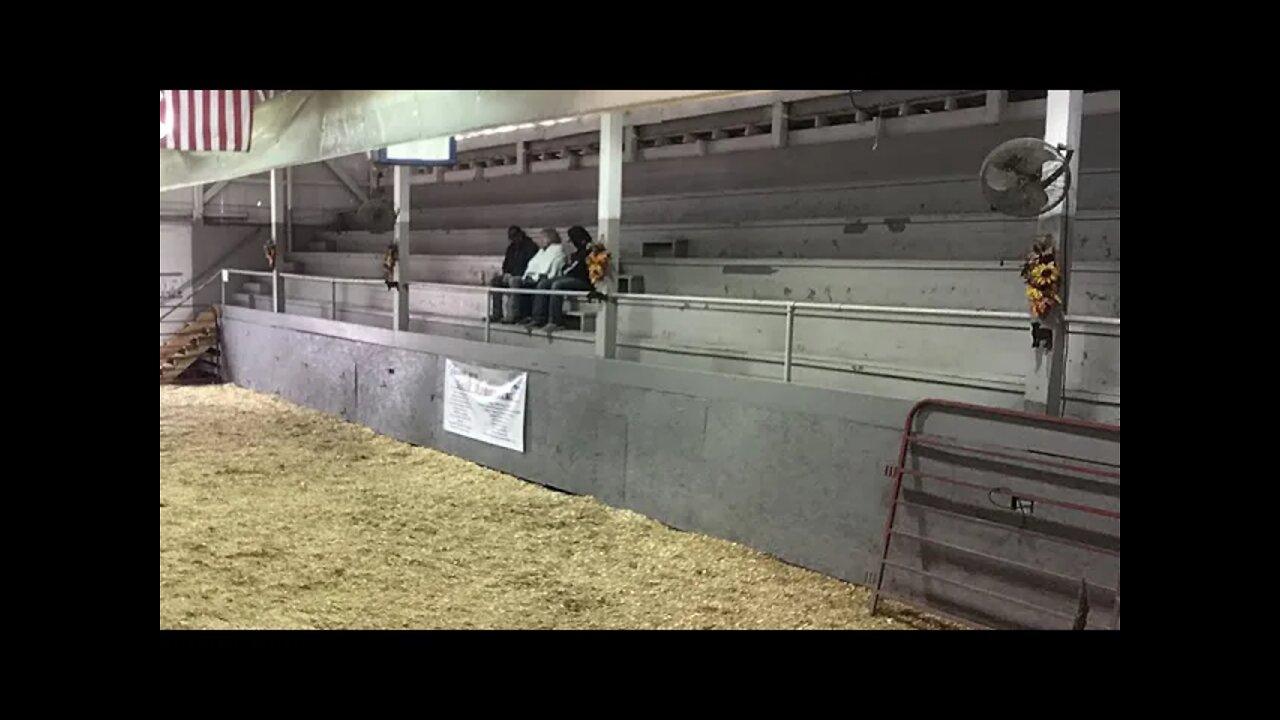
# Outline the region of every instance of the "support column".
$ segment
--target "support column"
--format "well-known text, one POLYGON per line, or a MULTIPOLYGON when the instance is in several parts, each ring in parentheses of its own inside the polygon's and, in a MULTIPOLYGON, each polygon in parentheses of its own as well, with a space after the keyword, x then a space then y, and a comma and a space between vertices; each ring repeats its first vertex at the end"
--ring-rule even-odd
POLYGON ((612 300, 620 265, 620 238, 621 224, 624 115, 621 111, 601 114, 600 129, 600 147, 597 240, 605 246, 609 254, 611 267, 604 288, 599 289, 611 299, 605 302, 597 318, 596 343, 596 357, 614 358, 616 354, 617 322, 617 305, 612 300))
POLYGON ((639 159, 639 141, 637 132, 634 126, 627 125, 624 129, 623 158, 624 162, 634 162, 639 159))
POLYGON ((192 187, 192 201, 193 205, 192 212, 192 218, 195 223, 202 223, 203 219, 205 203, 204 200, 204 187, 201 183, 192 187))
POLYGON ((987 90, 985 106, 985 119, 988 124, 997 124, 1001 122, 1007 106, 1008 94, 1008 90, 987 90))
POLYGON ((284 216, 286 247, 286 254, 292 254, 295 250, 294 244, 293 221, 293 171, 292 167, 285 168, 285 205, 284 216))
POLYGON ((1061 271, 1060 290, 1062 304, 1049 322, 1052 332, 1052 348, 1046 351, 1043 347, 1032 350, 1032 366, 1027 376, 1025 406, 1028 411, 1057 416, 1062 416, 1067 354, 1067 326, 1064 319, 1068 312, 1073 241, 1072 234, 1079 181, 1079 165, 1083 90, 1050 90, 1046 104, 1045 142, 1055 146, 1063 145, 1074 151, 1069 164, 1070 182, 1064 201, 1038 219, 1038 236, 1051 236, 1055 247, 1055 257, 1061 271))
POLYGON ((281 209, 279 170, 271 170, 269 174, 270 180, 270 231, 271 243, 276 247, 276 259, 272 273, 272 299, 273 312, 283 314, 286 310, 286 304, 284 280, 280 275, 280 268, 284 260, 279 246, 281 209))
POLYGON ((398 261, 394 270, 393 279, 397 284, 393 316, 393 328, 398 331, 407 331, 409 327, 409 302, 410 224, 411 205, 410 190, 411 168, 397 165, 394 169, 394 204, 396 215, 394 237, 398 252, 398 261))
POLYGON ((528 148, 529 143, 526 141, 520 141, 516 143, 516 163, 519 174, 528 174, 530 171, 529 165, 528 148))
POLYGON ((777 100, 772 106, 771 111, 772 145, 776 148, 781 148, 786 146, 788 142, 787 104, 777 100))

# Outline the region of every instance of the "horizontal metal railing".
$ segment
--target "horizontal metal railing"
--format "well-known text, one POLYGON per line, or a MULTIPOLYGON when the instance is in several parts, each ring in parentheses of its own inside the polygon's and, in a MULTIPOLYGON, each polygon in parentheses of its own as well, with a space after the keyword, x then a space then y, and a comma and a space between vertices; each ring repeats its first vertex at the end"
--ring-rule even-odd
MULTIPOLYGON (((940 324, 953 320, 979 320, 1009 322, 1028 322, 1029 316, 1022 312, 892 306, 718 297, 647 294, 614 293, 608 300, 617 304, 656 307, 678 307, 682 309, 729 310, 742 309, 762 315, 785 317, 783 367, 783 381, 791 382, 796 317, 808 317, 815 313, 831 315, 875 315, 917 318, 921 321, 938 320, 940 324)), ((329 283, 331 288, 330 319, 336 319, 337 298, 336 289, 338 285, 385 285, 385 280, 373 278, 350 278, 282 273, 278 277, 294 280, 329 283)), ((548 290, 458 285, 451 289, 486 293, 487 298, 494 294, 539 295, 584 299, 590 295, 587 291, 548 290)), ((1119 328, 1121 318, 1069 315, 1065 318, 1069 325, 1089 325, 1119 328)), ((232 275, 275 277, 277 272, 226 269, 222 271, 224 305, 226 281, 232 275)), ((484 342, 491 342, 491 323, 487 309, 484 315, 484 342)), ((273 308, 278 289, 273 282, 273 308)))

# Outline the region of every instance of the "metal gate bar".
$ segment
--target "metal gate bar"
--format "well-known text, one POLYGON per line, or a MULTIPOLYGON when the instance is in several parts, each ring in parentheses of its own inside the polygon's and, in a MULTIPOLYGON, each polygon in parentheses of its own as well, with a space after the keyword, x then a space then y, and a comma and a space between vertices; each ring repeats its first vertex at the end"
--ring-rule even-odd
POLYGON ((1017 531, 1026 536, 1050 542, 1054 542, 1119 558, 1120 552, 1097 546, 1093 546, 1067 539, 1049 535, 1032 530, 1012 528, 1009 525, 964 515, 928 505, 913 502, 906 500, 899 500, 899 505, 928 512, 939 514, 992 528, 1010 531, 1017 531))
POLYGON ((976 454, 1023 462, 1031 462, 1050 467, 1061 469, 1113 479, 1120 479, 1120 472, 1051 461, 1035 460, 1021 456, 983 448, 978 446, 966 446, 928 435, 920 434, 908 435, 909 440, 915 444, 964 450, 976 454))
MULTIPOLYGON (((985 490, 989 492, 1006 491, 1006 487, 992 486, 960 480, 937 474, 897 467, 890 467, 885 471, 898 475, 909 475, 923 479, 936 481, 977 490, 985 490)), ((1038 503, 1115 519, 1120 519, 1120 512, 1062 501, 1058 501, 1024 492, 1018 492, 1017 497, 1024 499, 1031 500, 1038 503)))
MULTIPOLYGON (((936 408, 983 420, 1013 421, 1019 424, 1086 435, 1098 439, 1119 441, 1120 427, 1069 418, 1060 418, 944 400, 927 399, 914 404, 904 424, 897 465, 886 467, 886 474, 894 479, 882 545, 881 559, 871 606, 872 615, 877 612, 881 597, 891 597, 908 605, 919 604, 884 591, 886 569, 891 568, 920 576, 1053 617, 1068 620, 1076 619, 1071 614, 935 573, 889 560, 892 538, 901 537, 979 558, 987 562, 1061 581, 1082 581, 1086 597, 1091 587, 1114 596, 1110 629, 1118 629, 1120 616, 1119 578, 1115 589, 1090 583, 1085 580, 959 545, 929 538, 895 528, 898 507, 905 506, 941 514, 969 523, 997 527, 1012 533, 1048 540, 1119 559, 1119 551, 974 517, 902 499, 902 479, 908 475, 922 479, 981 491, 1011 493, 1010 489, 907 468, 907 455, 912 446, 940 447, 1024 463, 1038 469, 1051 468, 1117 480, 1121 479, 1118 466, 1113 470, 1018 455, 1013 452, 1035 452, 1006 447, 1011 452, 967 444, 913 431, 915 420, 925 408, 936 408)), ((1019 499, 1119 521, 1121 512, 1084 504, 1068 502, 1017 492, 1019 499)), ((927 611, 958 618, 933 607, 924 607, 927 611)), ((975 626, 974 620, 959 619, 966 625, 975 626)), ((1068 458, 1072 460, 1092 461, 1086 458, 1068 458)))

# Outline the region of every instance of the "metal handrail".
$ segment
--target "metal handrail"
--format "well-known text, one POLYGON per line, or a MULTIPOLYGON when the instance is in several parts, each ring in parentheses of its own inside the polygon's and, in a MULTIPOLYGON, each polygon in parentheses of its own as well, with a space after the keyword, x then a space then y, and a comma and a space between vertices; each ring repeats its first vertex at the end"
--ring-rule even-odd
MULTIPOLYGON (((248 234, 214 261, 206 266, 205 273, 205 278, 215 275, 219 273, 219 269, 223 262, 240 250, 252 240, 260 235, 263 228, 260 226, 255 228, 248 234)), ((177 288, 174 292, 180 296, 186 289, 199 281, 199 278, 193 276, 177 288)))
POLYGON ((386 281, 381 279, 369 278, 343 278, 328 276, 305 275, 303 274, 280 272, 280 277, 305 281, 326 282, 340 284, 363 285, 384 285, 386 281))
MULTIPOLYGON (((677 305, 684 309, 698 304, 704 309, 739 308, 776 309, 783 312, 768 315, 785 315, 785 343, 783 361, 783 381, 791 382, 796 316, 807 316, 804 311, 823 313, 854 313, 884 315, 1011 321, 1029 321, 1028 315, 1022 312, 912 307, 813 302, 648 294, 616 293, 609 297, 614 303, 652 306, 677 305)), ((369 278, 346 278, 288 273, 224 269, 222 273, 224 280, 233 274, 288 278, 306 281, 327 282, 331 284, 330 319, 336 319, 337 309, 336 288, 338 284, 359 285, 383 285, 385 280, 369 278)), ((487 298, 493 295, 538 295, 582 299, 590 296, 588 291, 548 290, 483 286, 455 286, 456 289, 485 293, 487 298)), ((1120 318, 1069 315, 1065 317, 1067 324, 1087 324, 1120 327, 1120 318)), ((487 311, 484 317, 484 342, 491 341, 491 321, 487 311)), ((273 283, 273 298, 277 289, 273 283)))
POLYGON ((216 272, 208 276, 191 291, 191 293, 177 303, 169 307, 169 310, 160 316, 160 321, 163 321, 178 308, 187 304, 187 302, 193 300, 198 293, 215 279, 219 278, 221 274, 216 272))
MULTIPOLYGON (((657 305, 664 303, 698 303, 706 305, 761 307, 829 312, 840 312, 999 320, 1027 321, 1029 316, 1023 312, 871 305, 735 298, 651 294, 615 293, 610 297, 622 303, 657 305)), ((546 290, 458 285, 450 289, 501 294, 545 295, 584 298, 590 293, 584 291, 546 290)), ((301 280, 353 284, 381 285, 386 281, 370 278, 349 278, 288 273, 280 273, 281 277, 301 280)), ((1067 315, 1067 323, 1120 326, 1120 318, 1067 315)), ((272 272, 228 269, 227 273, 264 276, 272 276, 272 272)))
MULTIPOLYGON (((1026 321, 1029 315, 1022 312, 870 305, 751 299, 741 298, 721 298, 701 296, 679 296, 646 294, 618 293, 612 296, 622 303, 651 304, 670 303, 752 307, 767 307, 780 309, 809 310, 825 312, 843 312, 873 314, 908 315, 978 319, 1026 321)), ((1120 318, 1067 315, 1067 323, 1120 326, 1120 318)))

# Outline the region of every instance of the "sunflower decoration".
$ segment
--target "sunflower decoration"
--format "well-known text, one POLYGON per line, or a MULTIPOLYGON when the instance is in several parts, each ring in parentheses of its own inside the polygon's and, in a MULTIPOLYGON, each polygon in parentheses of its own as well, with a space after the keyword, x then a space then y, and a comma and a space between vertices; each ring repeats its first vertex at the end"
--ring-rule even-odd
POLYGON ((609 262, 610 256, 603 244, 598 243, 594 243, 590 246, 587 260, 590 282, 594 285, 598 284, 608 276, 609 272, 609 262))
POLYGON ((383 258, 383 264, 384 281, 388 289, 394 289, 398 287, 398 282, 394 279, 395 268, 398 262, 398 247, 395 243, 391 243, 385 250, 383 258))
POLYGON ((268 264, 268 269, 274 271, 276 266, 277 252, 277 245, 273 241, 264 245, 264 255, 268 264))
POLYGON ((1044 237, 1035 243, 1022 268, 1021 275, 1026 285, 1026 294, 1032 314, 1043 320, 1062 302, 1059 294, 1061 273, 1056 261, 1054 246, 1051 237, 1044 237))

